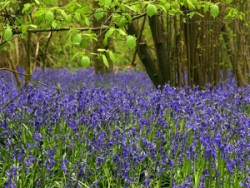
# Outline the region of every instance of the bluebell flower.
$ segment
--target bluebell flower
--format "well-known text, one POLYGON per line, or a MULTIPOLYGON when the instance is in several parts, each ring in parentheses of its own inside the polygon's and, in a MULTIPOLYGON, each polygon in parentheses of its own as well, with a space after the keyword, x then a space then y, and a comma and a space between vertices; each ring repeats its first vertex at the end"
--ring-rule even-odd
POLYGON ((39 133, 35 133, 33 136, 34 140, 38 142, 40 142, 42 139, 42 135, 39 133))
POLYGON ((64 157, 63 157, 61 161, 61 164, 60 169, 66 174, 68 170, 67 166, 68 162, 68 159, 64 157))

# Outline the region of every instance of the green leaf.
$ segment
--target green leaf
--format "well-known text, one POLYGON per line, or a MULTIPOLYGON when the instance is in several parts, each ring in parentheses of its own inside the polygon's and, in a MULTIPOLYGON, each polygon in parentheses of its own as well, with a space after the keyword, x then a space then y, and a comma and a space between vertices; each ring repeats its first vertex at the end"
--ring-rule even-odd
POLYGON ((54 20, 51 25, 53 29, 54 28, 57 28, 58 26, 58 22, 55 20, 54 20))
POLYGON ((105 39, 104 37, 103 43, 106 47, 108 43, 108 40, 112 35, 115 30, 114 26, 113 28, 112 26, 105 34, 105 39))
POLYGON ((99 8, 95 11, 94 16, 97 20, 98 20, 102 19, 104 16, 104 12, 102 8, 99 8))
POLYGON ((114 63, 115 63, 115 56, 113 52, 112 51, 108 51, 110 60, 114 63))
POLYGON ((38 26, 33 24, 29 24, 28 27, 33 29, 37 29, 38 27, 38 26))
POLYGON ((38 10, 34 13, 34 17, 39 17, 44 16, 44 15, 46 12, 46 10, 44 9, 40 9, 38 10))
POLYGON ((105 49, 100 48, 96 50, 99 52, 105 52, 107 50, 105 49))
POLYGON ((205 3, 203 8, 204 12, 204 13, 208 12, 210 8, 210 4, 209 3, 205 3))
POLYGON ((76 12, 74 17, 76 17, 74 18, 78 21, 81 21, 81 14, 78 12, 76 12))
POLYGON ((118 25, 119 25, 120 28, 126 27, 125 26, 127 22, 127 20, 125 16, 123 16, 120 20, 118 25))
POLYGON ((13 35, 12 31, 10 27, 7 27, 4 32, 3 37, 4 40, 7 41, 11 40, 13 35))
POLYGON ((108 7, 112 5, 112 0, 105 0, 105 6, 108 7))
POLYGON ((71 23, 72 19, 72 15, 68 15, 63 9, 60 9, 61 14, 67 23, 71 23))
POLYGON ((24 6, 22 10, 22 13, 30 14, 32 11, 32 5, 30 3, 26 3, 25 5, 24 3, 24 6))
POLYGON ((166 10, 170 10, 171 6, 171 4, 167 2, 165 4, 165 8, 166 10))
POLYGON ((68 23, 71 23, 72 21, 72 15, 68 15, 66 19, 67 24, 68 23))
POLYGON ((70 61, 74 61, 77 57, 84 55, 82 54, 84 53, 79 51, 77 52, 71 57, 70 61))
POLYGON ((156 6, 152 4, 148 4, 147 7, 147 15, 151 17, 152 16, 156 14, 157 14, 157 10, 156 6))
POLYGON ((125 36, 127 35, 125 31, 121 29, 117 29, 117 31, 118 31, 120 35, 125 36))
POLYGON ((68 16, 67 13, 62 9, 60 9, 61 14, 64 18, 66 21, 68 16))
POLYGON ((41 5, 40 4, 39 0, 34 0, 37 5, 41 5))
POLYGON ((80 47, 82 48, 86 48, 88 43, 88 41, 84 38, 83 38, 80 43, 80 47))
POLYGON ((129 35, 127 37, 126 43, 128 48, 133 49, 136 47, 136 37, 129 35))
POLYGON ((84 16, 83 19, 85 24, 88 26, 90 25, 90 21, 88 17, 86 16, 84 16))
POLYGON ((189 9, 191 10, 195 10, 196 8, 192 1, 191 0, 187 0, 187 4, 189 9))
POLYGON ((79 33, 75 35, 74 34, 73 41, 72 39, 73 44, 77 45, 80 44, 82 38, 80 33, 79 33))
POLYGON ((56 5, 58 2, 58 0, 50 0, 46 2, 48 3, 46 4, 51 5, 56 5))
POLYGON ((138 6, 134 5, 128 5, 124 4, 125 6, 125 7, 134 12, 138 12, 139 8, 138 10, 138 6))
POLYGON ((108 69, 109 67, 109 63, 107 58, 105 54, 102 54, 102 60, 104 64, 108 69))
POLYGON ((212 4, 210 7, 210 13, 213 18, 216 18, 219 14, 219 8, 217 4, 212 4))
POLYGON ((27 34, 28 30, 28 25, 22 25, 21 27, 22 35, 25 36, 27 34))
POLYGON ((90 58, 87 56, 82 56, 81 59, 81 65, 86 68, 87 67, 90 65, 90 58))
POLYGON ((45 19, 48 23, 52 23, 54 19, 54 13, 51 11, 47 11, 45 14, 45 19))

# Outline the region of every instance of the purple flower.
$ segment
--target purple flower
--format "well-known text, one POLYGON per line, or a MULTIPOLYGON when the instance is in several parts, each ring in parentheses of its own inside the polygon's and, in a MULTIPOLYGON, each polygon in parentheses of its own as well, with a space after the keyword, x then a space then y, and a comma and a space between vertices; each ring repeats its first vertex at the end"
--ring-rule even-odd
POLYGON ((18 169, 19 168, 13 167, 10 169, 5 171, 5 173, 8 178, 8 179, 4 184, 4 188, 16 188, 17 186, 14 180, 14 178, 15 178, 17 177, 18 169))
POLYGON ((205 178, 203 176, 200 180, 200 184, 199 188, 205 188, 205 178))
POLYGON ((227 161, 227 162, 226 166, 228 170, 232 173, 234 172, 234 169, 236 165, 235 161, 229 158, 227 161))
POLYGON ((60 169, 63 170, 64 173, 66 174, 68 170, 67 167, 68 162, 67 158, 63 157, 61 161, 61 164, 60 169))
POLYGON ((40 142, 42 139, 42 135, 39 133, 35 133, 33 136, 34 140, 40 142))
POLYGON ((143 186, 148 187, 150 186, 150 179, 151 175, 149 175, 144 179, 143 184, 143 186))
POLYGON ((96 167, 96 168, 100 168, 100 165, 105 162, 105 158, 102 156, 98 157, 97 156, 96 167))

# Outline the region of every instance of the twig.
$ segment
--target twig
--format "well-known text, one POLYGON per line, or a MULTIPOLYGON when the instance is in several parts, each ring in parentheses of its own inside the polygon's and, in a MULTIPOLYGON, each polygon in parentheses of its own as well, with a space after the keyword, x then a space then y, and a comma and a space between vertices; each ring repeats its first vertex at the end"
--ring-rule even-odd
MULTIPOLYGON (((52 32, 67 31, 74 28, 70 27, 66 27, 64 28, 52 28, 46 29, 48 28, 44 29, 28 29, 27 32, 35 33, 48 32, 52 32)), ((108 26, 101 26, 103 27, 98 27, 94 28, 92 27, 76 28, 76 30, 83 31, 90 31, 88 30, 96 31, 100 30, 107 29, 110 27, 108 26)), ((13 34, 21 34, 22 32, 22 31, 18 29, 19 30, 13 30, 13 34)))
POLYGON ((136 48, 134 52, 133 58, 131 62, 131 64, 134 68, 136 65, 135 61, 138 50, 138 45, 140 42, 142 35, 143 30, 144 30, 146 19, 146 15, 145 13, 144 17, 140 32, 137 40, 137 44, 136 48))
POLYGON ((8 71, 13 73, 20 74, 24 76, 28 76, 31 74, 27 74, 25 73, 19 72, 6 68, 0 68, 0 72, 1 70, 4 71, 8 71))
MULTIPOLYGON (((49 35, 48 40, 46 44, 44 55, 43 60, 43 67, 45 67, 45 61, 46 59, 48 46, 50 41, 52 37, 52 30, 49 35)), ((52 28, 51 27, 51 29, 52 29, 52 28)))
POLYGON ((37 81, 36 84, 38 83, 46 87, 56 90, 58 90, 58 88, 53 87, 46 84, 40 81, 37 81))
POLYGON ((5 41, 0 43, 0 47, 5 45, 7 42, 8 41, 5 41))

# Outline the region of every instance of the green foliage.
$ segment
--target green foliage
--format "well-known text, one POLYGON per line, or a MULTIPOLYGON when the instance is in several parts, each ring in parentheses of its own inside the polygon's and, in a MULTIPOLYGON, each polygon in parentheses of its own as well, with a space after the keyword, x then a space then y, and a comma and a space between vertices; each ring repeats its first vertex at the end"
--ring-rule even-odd
POLYGON ((72 40, 73 44, 78 45, 82 42, 81 41, 82 38, 80 33, 78 33, 75 35, 74 36, 72 40))
POLYGON ((81 59, 81 66, 85 67, 89 67, 90 63, 90 58, 87 56, 82 56, 81 59))
POLYGON ((31 14, 33 10, 32 4, 28 3, 26 4, 25 4, 23 8, 22 13, 29 14, 31 14))
POLYGON ((102 19, 104 16, 104 10, 102 8, 99 8, 95 11, 94 16, 97 20, 98 20, 102 19))
POLYGON ((210 9, 210 13, 213 18, 216 18, 219 14, 219 6, 216 4, 211 4, 210 9))
POLYGON ((112 27, 105 33, 105 37, 103 42, 106 47, 108 43, 108 40, 113 34, 115 30, 115 29, 116 28, 112 27))
POLYGON ((157 12, 157 7, 156 6, 152 4, 148 4, 147 7, 147 15, 151 17, 151 16, 156 15, 158 11, 157 12))
POLYGON ((12 39, 13 34, 11 28, 8 26, 5 30, 3 35, 3 39, 6 41, 8 41, 12 39))
POLYGON ((128 35, 127 38, 127 42, 126 43, 128 48, 133 49, 136 47, 136 37, 128 35))
POLYGON ((195 3, 194 5, 194 1, 190 0, 186 0, 187 7, 191 10, 195 10, 196 8, 195 3))
POLYGON ((127 20, 125 16, 122 16, 120 20, 118 25, 120 29, 121 28, 124 28, 126 26, 127 22, 127 20))
POLYGON ((109 67, 109 63, 107 58, 105 54, 103 54, 102 55, 101 54, 102 60, 104 64, 108 69, 109 67))
POLYGON ((45 19, 49 25, 50 24, 54 21, 54 13, 51 11, 47 11, 45 14, 45 19))

